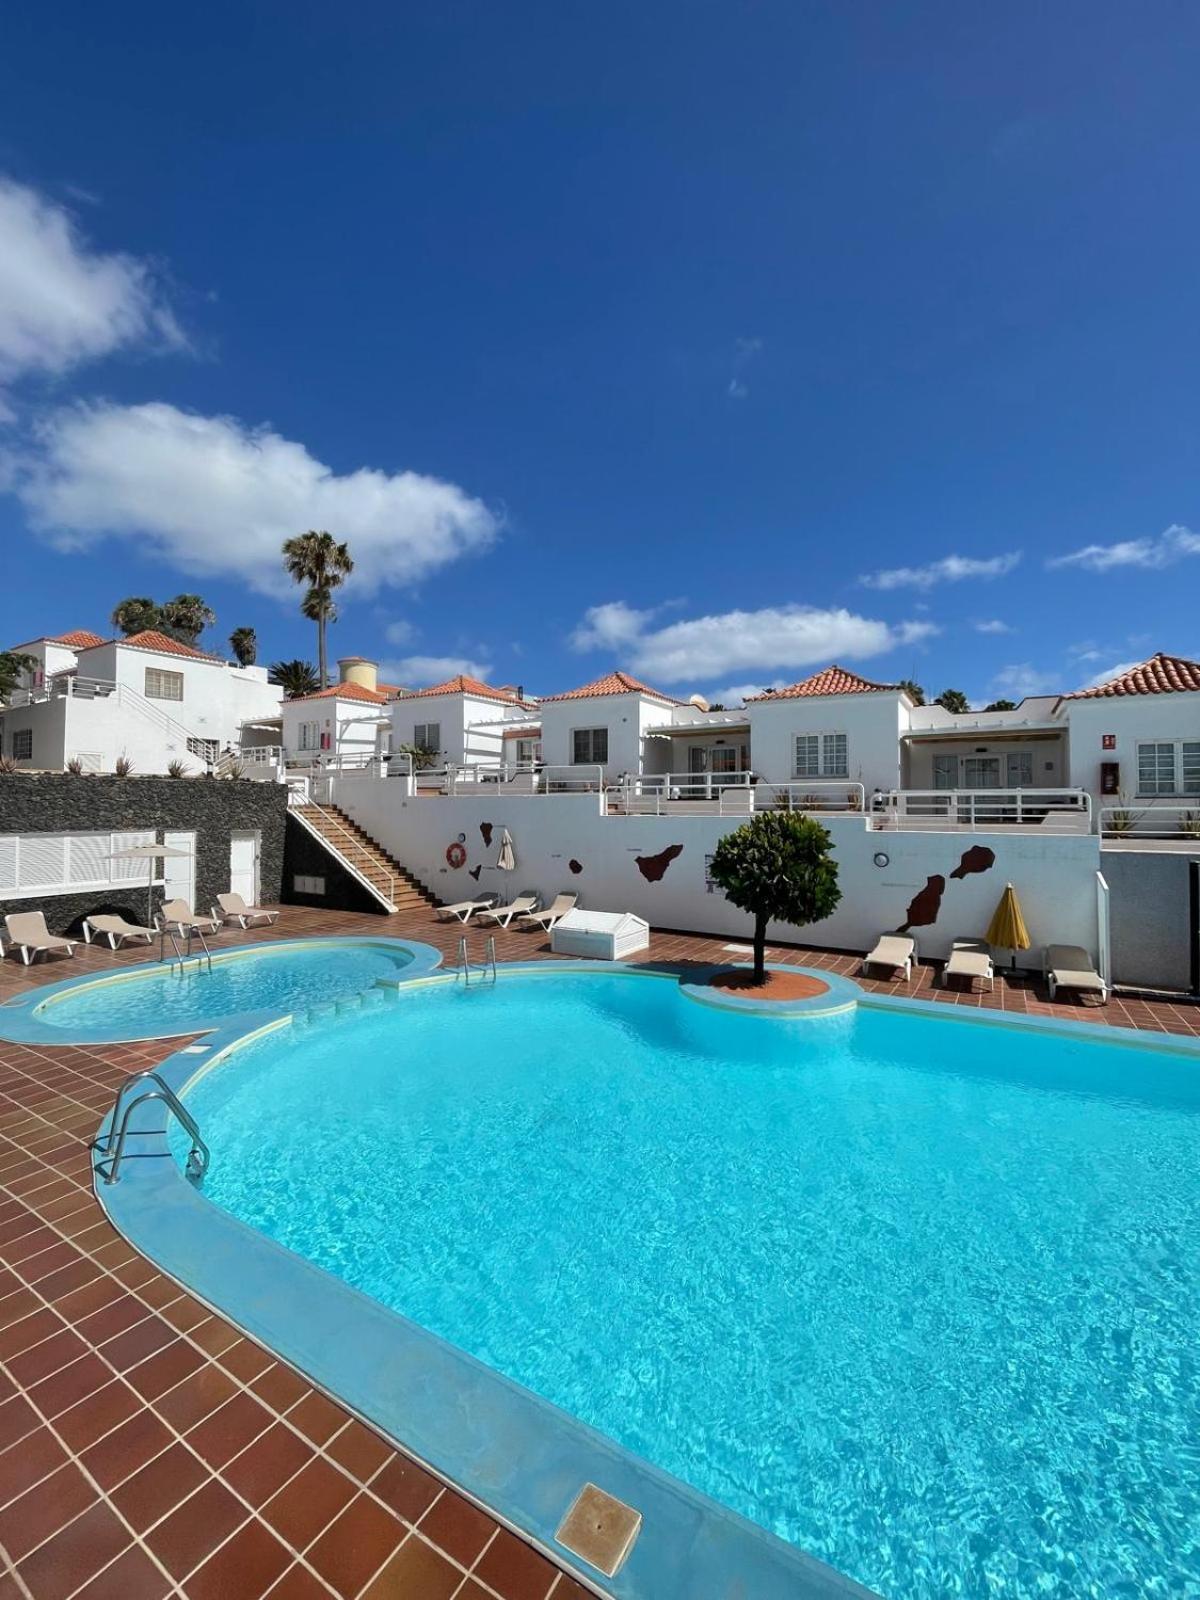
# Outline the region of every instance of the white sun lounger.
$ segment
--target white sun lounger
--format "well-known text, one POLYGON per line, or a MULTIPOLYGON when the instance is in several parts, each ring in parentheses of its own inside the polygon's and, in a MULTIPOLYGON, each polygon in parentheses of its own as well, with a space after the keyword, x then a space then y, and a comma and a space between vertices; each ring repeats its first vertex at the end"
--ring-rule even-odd
POLYGON ((536 926, 550 932, 563 917, 574 910, 578 900, 578 894, 570 892, 559 893, 550 906, 541 911, 524 913, 518 919, 518 924, 524 926, 536 926))
POLYGON ((994 989, 994 970, 989 946, 986 941, 976 938, 956 938, 952 944, 951 953, 943 968, 942 980, 943 988, 950 978, 962 978, 971 981, 977 978, 986 981, 990 989, 994 989))
POLYGON ((1089 953, 1081 947, 1065 945, 1051 945, 1046 947, 1045 968, 1051 999, 1055 999, 1058 988, 1068 988, 1083 993, 1098 993, 1103 1004, 1107 1004, 1108 994, 1107 985, 1094 967, 1089 953))
POLYGON ((73 957, 77 941, 50 934, 46 926, 44 914, 38 911, 8 914, 5 919, 10 940, 20 951, 24 965, 29 965, 36 954, 59 950, 64 950, 73 957))
POLYGON ((472 899, 438 907, 435 914, 438 920, 457 920, 466 924, 474 913, 490 909, 495 906, 498 899, 496 894, 491 893, 472 899))
POLYGON ((216 934, 222 926, 221 920, 214 916, 205 917, 194 913, 184 900, 178 898, 165 903, 158 915, 167 927, 185 933, 190 929, 197 929, 204 933, 216 934))
POLYGON ((862 969, 864 975, 871 966, 885 967, 894 972, 903 970, 905 981, 911 981, 913 961, 916 955, 916 942, 912 937, 895 934, 882 934, 872 951, 863 958, 862 969))
POLYGON ((151 943, 158 935, 158 930, 130 923, 123 916, 110 914, 97 914, 84 919, 83 928, 86 941, 90 944, 93 936, 106 936, 113 950, 126 939, 140 937, 151 943))
POLYGON ((494 906, 479 913, 477 919, 480 923, 493 922, 507 929, 513 918, 532 912, 536 907, 539 899, 536 894, 518 895, 510 904, 502 906, 494 906))
POLYGON ((278 919, 279 911, 255 907, 249 907, 239 893, 231 892, 217 895, 217 906, 213 908, 213 917, 221 921, 236 920, 243 929, 258 921, 265 920, 269 926, 278 919))

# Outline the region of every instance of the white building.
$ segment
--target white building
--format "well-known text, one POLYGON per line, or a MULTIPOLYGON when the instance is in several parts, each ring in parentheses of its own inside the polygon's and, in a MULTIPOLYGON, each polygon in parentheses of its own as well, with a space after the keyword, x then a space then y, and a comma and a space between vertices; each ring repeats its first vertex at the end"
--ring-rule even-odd
POLYGON ((177 760, 193 773, 209 769, 227 752, 236 755, 242 744, 242 724, 278 715, 282 690, 268 683, 266 668, 237 666, 152 630, 109 641, 81 631, 38 639, 15 648, 35 662, 0 714, 4 754, 30 769, 61 770, 77 759, 87 771, 112 771, 118 759, 125 758, 138 773, 163 773, 177 760))
POLYGON ((470 766, 493 767, 508 762, 525 767, 540 761, 535 706, 516 686, 494 687, 468 675, 460 674, 444 682, 417 691, 402 691, 390 707, 391 748, 414 747, 429 753, 436 768, 470 766))
POLYGON ((542 759, 553 776, 571 777, 561 769, 579 768, 581 784, 603 776, 604 783, 612 783, 623 777, 640 777, 660 752, 648 750, 647 736, 652 728, 670 723, 675 712, 683 709, 683 702, 648 686, 628 673, 615 671, 578 688, 539 699, 538 708, 541 729, 542 759))

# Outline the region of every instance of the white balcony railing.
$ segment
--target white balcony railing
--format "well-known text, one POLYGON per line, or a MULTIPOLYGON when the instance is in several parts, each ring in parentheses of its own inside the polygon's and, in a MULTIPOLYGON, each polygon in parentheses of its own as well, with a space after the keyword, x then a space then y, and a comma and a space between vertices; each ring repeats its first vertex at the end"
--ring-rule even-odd
POLYGON ((882 830, 961 832, 1006 829, 1066 834, 1086 834, 1092 831, 1091 798, 1083 789, 1028 789, 896 790, 871 797, 871 828, 882 830))
POLYGON ((1200 795, 1191 803, 1160 803, 1156 800, 1130 801, 1102 807, 1099 813, 1099 829, 1104 838, 1142 838, 1193 840, 1200 851, 1200 795))

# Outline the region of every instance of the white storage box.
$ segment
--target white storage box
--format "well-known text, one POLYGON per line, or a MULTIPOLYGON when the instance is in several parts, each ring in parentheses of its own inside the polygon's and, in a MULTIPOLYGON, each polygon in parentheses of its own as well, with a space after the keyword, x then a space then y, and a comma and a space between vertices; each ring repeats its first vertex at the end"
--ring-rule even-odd
POLYGON ((612 960, 647 949, 650 942, 648 922, 633 914, 573 910, 560 919, 551 932, 551 948, 555 953, 572 955, 589 959, 612 960))

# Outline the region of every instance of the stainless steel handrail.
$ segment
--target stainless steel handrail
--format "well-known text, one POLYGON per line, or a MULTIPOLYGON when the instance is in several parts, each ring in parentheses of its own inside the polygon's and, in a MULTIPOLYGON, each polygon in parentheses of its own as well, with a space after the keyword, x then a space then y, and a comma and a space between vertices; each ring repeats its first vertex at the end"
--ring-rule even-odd
POLYGON ((109 1134, 103 1148, 109 1159, 109 1169, 104 1178, 106 1185, 117 1182, 128 1136, 130 1118, 138 1107, 150 1101, 161 1101, 179 1120, 191 1140, 185 1171, 191 1181, 200 1182, 210 1165, 210 1152, 193 1117, 183 1104, 158 1073, 148 1070, 128 1076, 119 1086, 114 1097, 109 1134), (121 1112, 122 1096, 135 1083, 152 1080, 159 1086, 127 1102, 121 1112))
POLYGON ((493 983, 498 979, 495 936, 489 934, 486 944, 483 964, 473 967, 469 959, 466 934, 460 937, 458 945, 458 960, 465 987, 469 987, 472 971, 485 976, 490 972, 493 983))

